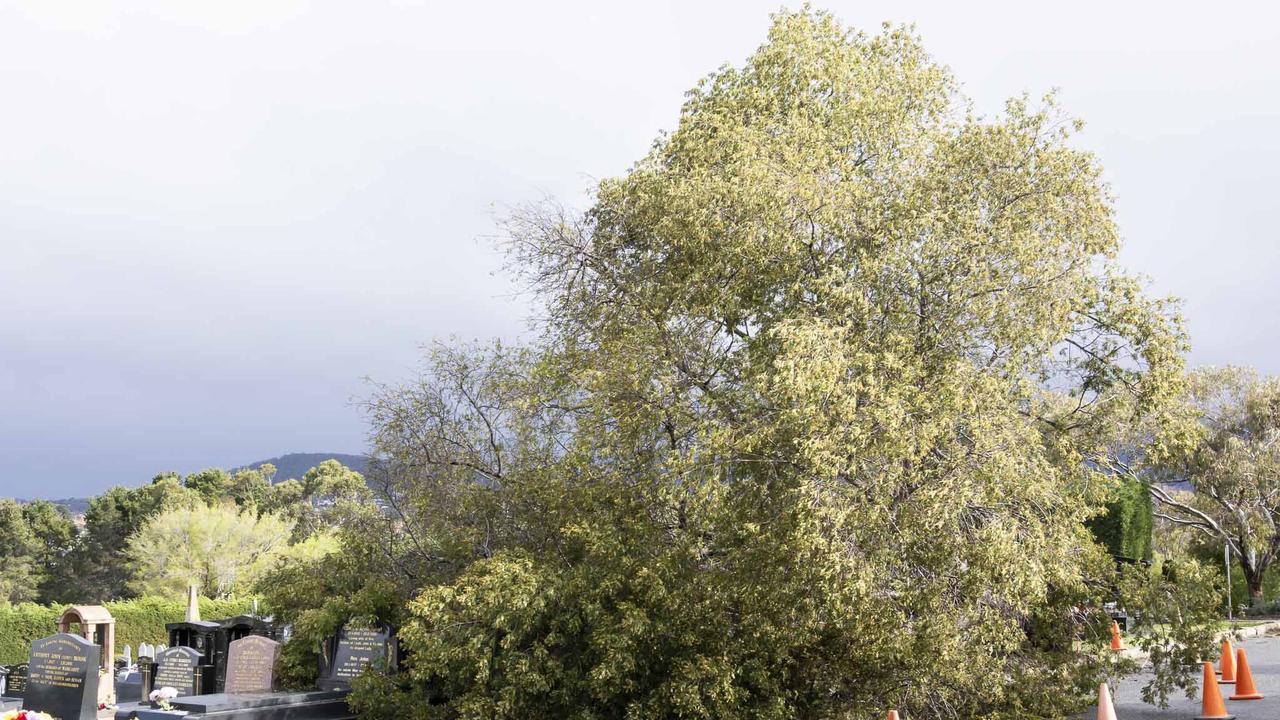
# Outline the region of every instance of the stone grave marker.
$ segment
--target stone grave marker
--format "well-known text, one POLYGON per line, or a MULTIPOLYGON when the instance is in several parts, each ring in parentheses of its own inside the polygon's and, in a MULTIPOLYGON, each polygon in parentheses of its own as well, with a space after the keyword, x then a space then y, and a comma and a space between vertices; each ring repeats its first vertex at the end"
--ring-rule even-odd
POLYGON ((197 686, 195 672, 199 665, 202 657, 200 652, 192 648, 184 647, 174 647, 158 651, 156 661, 157 665, 152 681, 153 689, 168 687, 176 688, 179 696, 188 696, 200 694, 203 690, 197 686))
POLYGON ((100 659, 101 649, 96 643, 68 633, 62 633, 32 642, 24 708, 47 713, 60 720, 91 720, 97 717, 100 659))
POLYGON ((6 697, 21 698, 25 696, 29 674, 29 663, 21 663, 9 667, 9 674, 6 683, 6 689, 4 694, 6 697))
POLYGON ((281 646, 279 642, 260 636, 250 635, 230 643, 228 653, 225 688, 226 694, 255 694, 272 692, 274 683, 274 670, 281 646))
POLYGON ((352 628, 343 627, 339 632, 333 644, 332 654, 325 672, 317 685, 322 689, 332 690, 349 688, 352 681, 371 665, 386 664, 391 636, 389 631, 352 628))

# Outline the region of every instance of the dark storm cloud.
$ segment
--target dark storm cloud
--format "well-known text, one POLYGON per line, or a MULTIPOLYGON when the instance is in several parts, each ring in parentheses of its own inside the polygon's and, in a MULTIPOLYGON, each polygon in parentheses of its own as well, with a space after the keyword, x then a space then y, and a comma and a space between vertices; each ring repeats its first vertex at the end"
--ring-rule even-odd
MULTIPOLYGON (((637 4, 621 9, 598 4, 203 3, 204 8, 33 2, 0 4, 0 442, 0 494, 59 496, 94 493, 113 483, 137 484, 160 470, 236 464, 291 451, 360 451, 366 429, 350 400, 363 394, 362 376, 393 382, 414 367, 420 346, 434 338, 515 336, 524 314, 486 241, 494 209, 550 194, 577 202, 592 178, 623 172, 675 118, 684 91, 724 61, 738 62, 762 41, 771 2, 637 4)), ((1063 105, 1090 123, 1080 142, 1100 153, 1114 187, 1127 244, 1122 262, 1153 277, 1157 291, 1183 296, 1198 362, 1239 362, 1277 373, 1278 257, 1272 212, 1280 164, 1280 99, 1272 92, 1277 18, 1226 3, 1201 16, 1161 4, 1159 14, 1117 3, 1071 5, 827 2, 847 22, 874 30, 882 20, 915 21, 931 51, 952 67, 981 111, 996 112, 1005 96, 1060 87, 1063 105)))

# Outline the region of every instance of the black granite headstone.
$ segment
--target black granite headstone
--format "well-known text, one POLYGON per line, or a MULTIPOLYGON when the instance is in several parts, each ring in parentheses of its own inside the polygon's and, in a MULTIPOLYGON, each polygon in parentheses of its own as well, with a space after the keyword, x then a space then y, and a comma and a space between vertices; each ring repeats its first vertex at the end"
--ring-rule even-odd
POLYGON ((389 631, 352 628, 342 628, 332 644, 332 652, 325 671, 317 685, 322 689, 330 690, 349 688, 351 682, 372 665, 386 665, 391 636, 389 631))
POLYGON ((230 643, 250 635, 260 635, 278 641, 274 625, 258 617, 249 615, 240 615, 217 622, 217 629, 213 644, 213 656, 212 663, 215 669, 217 692, 223 692, 225 687, 226 670, 230 643))
POLYGON ((193 648, 202 655, 199 665, 210 666, 216 665, 217 656, 216 649, 219 624, 215 622, 205 621, 185 622, 171 623, 166 625, 169 637, 169 645, 193 648))
POLYGON ((23 708, 47 713, 60 720, 93 720, 97 715, 99 668, 101 648, 96 644, 78 636, 64 633, 34 641, 31 650, 28 681, 23 708))
POLYGON ((230 643, 228 653, 225 687, 225 694, 239 694, 268 693, 273 690, 275 664, 280 652, 280 643, 262 636, 251 635, 230 643))
POLYGON ((9 674, 6 683, 6 689, 4 694, 6 697, 21 698, 25 696, 27 685, 29 671, 29 667, 28 663, 21 663, 9 667, 9 674))
POLYGON ((201 663, 202 655, 198 650, 188 647, 170 647, 157 653, 155 674, 152 679, 152 688, 172 687, 177 690, 179 696, 197 695, 202 692, 196 681, 196 672, 201 663))
POLYGON ((141 699, 142 679, 140 671, 136 670, 118 672, 113 683, 118 704, 130 702, 137 702, 141 699))

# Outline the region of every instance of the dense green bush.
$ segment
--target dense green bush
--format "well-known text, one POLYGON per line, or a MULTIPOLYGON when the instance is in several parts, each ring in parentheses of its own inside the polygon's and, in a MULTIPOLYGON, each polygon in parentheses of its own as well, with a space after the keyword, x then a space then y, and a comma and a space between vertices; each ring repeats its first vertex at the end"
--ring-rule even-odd
MULTIPOLYGON (((119 654, 127 643, 136 649, 141 643, 167 643, 165 624, 184 620, 186 605, 183 601, 147 597, 130 600, 104 603, 116 621, 116 650, 119 654)), ((44 606, 30 603, 0 605, 0 664, 22 663, 28 659, 31 641, 56 633, 58 618, 68 605, 44 606)), ((201 599, 200 604, 202 617, 208 619, 225 618, 249 612, 252 604, 247 600, 215 600, 201 599)))
POLYGON ((1113 501, 1107 505, 1106 512, 1090 521, 1089 525, 1095 537, 1113 556, 1130 559, 1151 561, 1152 557, 1153 510, 1150 494, 1145 484, 1135 479, 1117 477, 1118 486, 1113 501))

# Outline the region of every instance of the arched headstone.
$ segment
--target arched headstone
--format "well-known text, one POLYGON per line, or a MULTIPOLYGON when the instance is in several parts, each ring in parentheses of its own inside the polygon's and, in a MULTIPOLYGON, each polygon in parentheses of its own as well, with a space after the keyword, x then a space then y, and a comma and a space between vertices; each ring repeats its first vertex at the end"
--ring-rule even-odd
POLYGON ((97 717, 101 684, 111 685, 109 674, 107 683, 101 682, 101 649, 95 642, 69 633, 60 634, 34 641, 31 650, 29 672, 23 708, 43 712, 61 720, 92 720, 97 717))
POLYGON ((152 681, 153 688, 172 687, 177 690, 179 696, 197 695, 203 693, 203 674, 201 668, 201 655, 196 649, 185 647, 173 647, 160 651, 156 659, 157 669, 152 681))
POLYGON ((226 694, 251 694, 268 693, 273 690, 274 682, 275 664, 280 652, 280 643, 261 636, 251 635, 230 643, 228 656, 225 689, 226 694))

